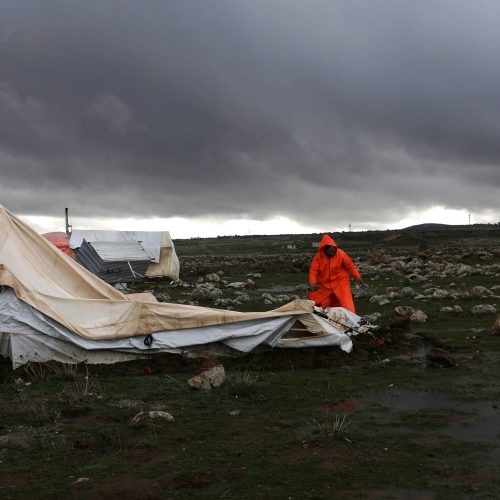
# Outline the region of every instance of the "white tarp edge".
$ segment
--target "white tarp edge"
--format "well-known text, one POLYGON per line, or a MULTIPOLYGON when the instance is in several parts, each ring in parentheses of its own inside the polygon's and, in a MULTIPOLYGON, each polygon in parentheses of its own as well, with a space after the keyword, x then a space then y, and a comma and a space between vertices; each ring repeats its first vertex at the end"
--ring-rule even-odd
MULTIPOLYGON (((4 287, 0 295, 0 355, 11 358, 14 368, 31 361, 45 361, 54 360, 69 363, 75 363, 85 360, 90 363, 112 363, 134 358, 152 352, 184 352, 194 348, 218 343, 241 352, 249 352, 262 343, 277 347, 309 347, 335 345, 347 352, 352 351, 352 341, 348 336, 338 331, 322 318, 315 317, 326 335, 294 339, 282 339, 299 317, 294 315, 245 321, 154 333, 152 347, 148 348, 144 343, 145 336, 136 336, 111 340, 90 340, 75 334, 66 328, 29 305, 19 300, 10 288, 4 287)), ((307 321, 312 317, 309 313, 307 321)))

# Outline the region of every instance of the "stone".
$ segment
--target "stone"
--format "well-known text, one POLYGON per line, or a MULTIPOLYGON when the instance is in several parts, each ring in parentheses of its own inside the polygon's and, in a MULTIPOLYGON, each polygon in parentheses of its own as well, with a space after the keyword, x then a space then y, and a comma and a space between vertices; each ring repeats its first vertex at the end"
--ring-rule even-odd
POLYGON ((217 273, 211 273, 206 275, 205 280, 209 282, 219 282, 221 279, 220 275, 217 273))
POLYGON ((448 307, 442 307, 440 310, 440 312, 445 314, 454 313, 455 311, 453 307, 446 306, 448 307))
POLYGON ((404 297, 411 298, 415 297, 416 293, 414 289, 411 287, 404 287, 401 291, 401 295, 404 297))
POLYGON ((170 413, 163 411, 155 410, 150 411, 143 411, 135 415, 132 419, 132 423, 137 423, 142 421, 148 418, 153 419, 161 419, 169 421, 174 421, 174 417, 170 413))
POLYGON ((500 335, 500 316, 498 316, 495 321, 491 329, 491 333, 495 335, 500 335))
POLYGON ((405 329, 411 322, 410 316, 397 315, 390 323, 390 328, 394 328, 405 329))
POLYGON ((392 262, 391 266, 391 270, 394 272, 398 272, 403 273, 406 271, 407 267, 407 266, 405 262, 401 260, 396 260, 398 261, 392 262))
POLYGON ((365 298, 369 298, 371 295, 370 291, 369 291, 368 287, 356 286, 353 289, 352 293, 354 298, 358 299, 365 298))
POLYGON ((239 289, 243 289, 247 287, 249 285, 245 282, 233 282, 226 285, 226 288, 239 289))
POLYGON ((203 300, 214 301, 222 296, 222 291, 211 283, 204 283, 202 284, 198 284, 192 292, 192 297, 196 300, 203 300))
POLYGON ((205 360, 196 374, 187 382, 190 387, 194 389, 207 391, 220 386, 225 382, 225 371, 223 365, 216 360, 210 358, 205 360))
POLYGON ((472 306, 471 313, 474 315, 485 315, 496 314, 496 309, 493 305, 485 304, 481 304, 473 307, 472 306))
POLYGON ((494 293, 494 292, 483 286, 475 286, 471 289, 470 293, 472 297, 477 298, 487 298, 495 294, 494 293))
POLYGON ((413 307, 409 306, 399 306, 395 307, 395 313, 401 316, 411 316, 415 311, 413 307))
POLYGON ((372 303, 380 305, 384 305, 388 303, 389 303, 389 301, 385 295, 373 295, 369 300, 370 303, 372 303))
POLYGON ((427 278, 416 273, 413 273, 407 276, 408 281, 412 283, 417 283, 427 281, 427 278))
POLYGON ((432 298, 437 299, 441 299, 446 298, 449 296, 449 292, 447 290, 443 289, 435 289, 432 294, 432 298))
POLYGON ((171 298, 169 294, 165 292, 159 292, 155 291, 153 294, 154 295, 158 302, 170 302, 171 300, 171 298))
POLYGON ((169 413, 164 411, 153 410, 155 411, 149 411, 148 414, 149 418, 154 419, 161 419, 169 421, 174 421, 174 417, 169 413))
POLYGON ((364 318, 368 323, 373 324, 371 323, 376 323, 382 318, 382 314, 378 312, 373 312, 375 313, 368 314, 364 316, 364 318))
POLYGON ((453 305, 454 312, 457 313, 463 313, 463 310, 461 306, 455 305, 454 307, 453 305))
POLYGON ((428 317, 423 311, 419 310, 415 310, 415 311, 411 316, 410 318, 412 322, 421 324, 426 322, 426 321, 428 317))
POLYGON ((426 359, 429 364, 434 366, 445 367, 452 367, 456 365, 455 361, 451 353, 443 349, 439 348, 432 348, 426 355, 426 359))
POLYGON ((239 291, 236 291, 235 294, 240 302, 248 302, 252 299, 251 298, 247 293, 239 291))

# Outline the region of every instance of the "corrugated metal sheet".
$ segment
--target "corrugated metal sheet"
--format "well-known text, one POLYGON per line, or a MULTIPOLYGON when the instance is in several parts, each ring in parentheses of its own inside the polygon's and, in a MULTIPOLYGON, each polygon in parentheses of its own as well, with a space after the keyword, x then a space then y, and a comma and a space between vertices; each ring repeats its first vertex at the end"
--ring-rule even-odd
POLYGON ((105 262, 130 261, 128 262, 141 261, 152 261, 151 257, 137 241, 137 243, 99 242, 88 242, 96 252, 99 257, 105 262))
POLYGON ((123 248, 124 244, 99 243, 98 246, 102 245, 109 248, 103 250, 103 255, 114 260, 105 260, 99 255, 94 247, 95 243, 92 244, 84 240, 77 253, 75 261, 108 283, 128 283, 143 280, 147 269, 151 261, 149 256, 144 257, 145 253, 141 247, 142 253, 137 251, 137 246, 133 249, 136 253, 130 251, 130 249, 123 248), (108 245, 120 245, 122 249, 110 248, 108 245), (139 254, 143 258, 139 260, 136 258, 139 254))

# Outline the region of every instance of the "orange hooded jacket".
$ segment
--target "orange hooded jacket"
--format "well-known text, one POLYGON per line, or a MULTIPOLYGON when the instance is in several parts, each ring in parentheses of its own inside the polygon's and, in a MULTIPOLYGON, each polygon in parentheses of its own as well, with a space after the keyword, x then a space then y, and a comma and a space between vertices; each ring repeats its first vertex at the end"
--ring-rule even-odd
POLYGON ((310 285, 318 285, 318 290, 314 292, 309 292, 308 296, 310 300, 314 300, 316 305, 322 307, 343 307, 355 313, 355 309, 350 287, 350 275, 360 281, 361 275, 349 257, 343 250, 339 249, 334 241, 329 235, 325 234, 321 241, 318 252, 315 256, 310 267, 309 279, 310 285), (328 257, 323 250, 325 246, 333 246, 338 249, 334 257, 328 257))

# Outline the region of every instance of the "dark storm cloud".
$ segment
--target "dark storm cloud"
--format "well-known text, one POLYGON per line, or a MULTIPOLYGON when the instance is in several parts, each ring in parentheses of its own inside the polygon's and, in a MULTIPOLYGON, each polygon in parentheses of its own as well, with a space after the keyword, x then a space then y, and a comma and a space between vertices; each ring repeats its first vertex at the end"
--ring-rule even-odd
POLYGON ((334 220, 337 224, 394 221, 407 211, 437 204, 457 208, 500 210, 500 36, 496 20, 500 14, 498 2, 427 1, 410 3, 395 1, 180 1, 16 1, 0 3, 0 202, 17 212, 27 214, 54 214, 69 205, 75 215, 199 216, 206 215, 265 217, 279 213, 310 224, 334 220))

